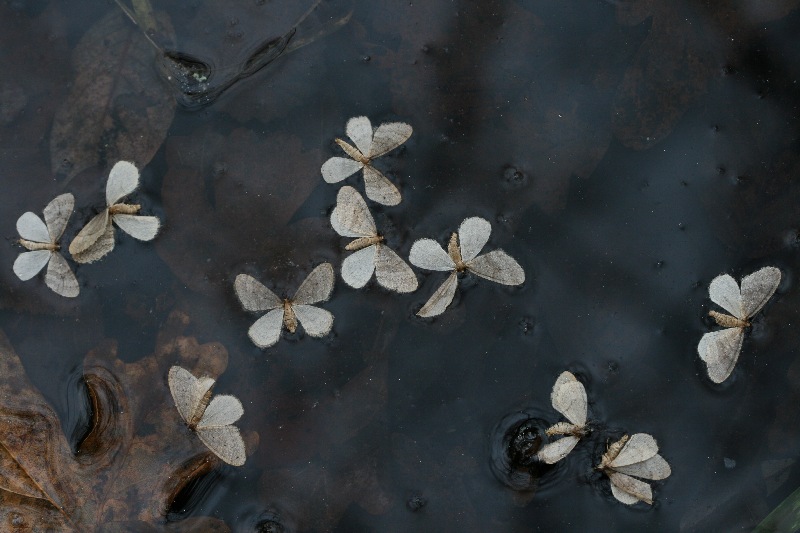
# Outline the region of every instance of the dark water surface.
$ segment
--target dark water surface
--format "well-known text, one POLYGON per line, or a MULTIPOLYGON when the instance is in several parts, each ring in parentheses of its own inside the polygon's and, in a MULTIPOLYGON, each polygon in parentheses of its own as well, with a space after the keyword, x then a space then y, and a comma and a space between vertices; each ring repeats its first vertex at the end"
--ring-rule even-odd
MULTIPOLYGON (((119 359, 132 364, 152 353, 172 311, 181 311, 191 320, 184 335, 225 346, 230 360, 214 391, 238 395, 246 409, 238 427, 258 434, 258 445, 243 468, 220 467, 186 490, 167 518, 214 515, 236 531, 267 531, 270 518, 288 531, 750 531, 800 484, 800 392, 798 254, 800 247, 800 94, 799 1, 654 2, 643 0, 325 2, 292 36, 300 43, 205 106, 174 108, 175 87, 162 79, 156 55, 131 58, 148 66, 157 100, 145 125, 175 114, 154 146, 136 200, 165 223, 153 244, 119 236, 114 252, 99 263, 76 267, 82 294, 74 301, 55 296, 39 277, 23 283, 13 275, 17 218, 65 191, 74 192, 77 206, 63 242, 68 242, 103 201, 107 172, 114 161, 106 139, 87 139, 96 163, 70 176, 51 162, 54 119, 76 83, 72 52, 85 34, 119 9, 113 2, 20 0, 0 2, 0 180, 0 223, 7 245, 0 247, 0 322, 31 380, 57 413, 72 446, 78 446, 90 420, 81 377, 85 354, 109 339, 117 343, 119 359), (316 263, 329 260, 337 270, 347 252, 327 221, 339 187, 322 182, 319 166, 341 150, 332 141, 357 114, 379 123, 398 119, 414 126, 409 142, 377 163, 400 187, 404 200, 396 207, 369 206, 394 249, 404 256, 418 237, 445 241, 465 217, 482 216, 493 223, 488 249, 502 248, 519 261, 528 276, 523 286, 511 289, 467 276, 450 308, 434 320, 414 316, 445 275, 418 271, 421 289, 409 295, 390 294, 373 283, 353 291, 339 279, 327 308, 337 317, 332 334, 322 340, 287 334, 274 348, 259 351, 245 335, 256 316, 242 310, 232 289, 236 274, 248 272, 289 295, 316 263), (560 417, 550 406, 551 385, 563 370, 572 370, 587 387, 594 433, 526 490, 513 490, 502 466, 504 431, 529 415, 554 424, 560 417), (739 278, 767 264, 780 267, 784 280, 747 335, 737 369, 724 385, 712 385, 695 351, 701 335, 709 330, 707 284, 722 271, 739 278), (593 470, 608 442, 626 433, 652 433, 674 473, 655 485, 655 505, 626 507, 612 498, 607 480, 593 470)), ((239 0, 227 2, 168 2, 159 7, 174 29, 153 41, 206 63, 219 79, 235 75, 262 44, 289 32, 313 2, 239 0)), ((152 389, 167 390, 165 374, 152 376, 152 389)))

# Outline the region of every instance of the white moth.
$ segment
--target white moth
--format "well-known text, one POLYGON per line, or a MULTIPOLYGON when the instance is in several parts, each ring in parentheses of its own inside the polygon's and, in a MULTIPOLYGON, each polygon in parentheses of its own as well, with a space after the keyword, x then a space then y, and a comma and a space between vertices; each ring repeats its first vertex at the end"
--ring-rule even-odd
POLYGON ((719 275, 709 285, 709 296, 712 301, 726 310, 732 315, 712 311, 708 312, 719 325, 727 329, 705 333, 698 344, 699 357, 706 363, 709 377, 714 383, 721 383, 729 377, 735 367, 743 342, 745 328, 749 327, 751 318, 760 310, 776 291, 781 279, 780 269, 773 267, 765 267, 743 278, 741 282, 741 289, 730 275, 719 275))
POLYGON ((43 210, 44 220, 32 212, 26 212, 18 219, 16 225, 20 238, 19 243, 29 251, 21 253, 13 264, 13 271, 23 281, 29 280, 47 265, 45 280, 46 285, 57 294, 67 297, 76 297, 79 293, 79 286, 76 278, 63 256, 59 253, 60 247, 59 242, 74 208, 74 198, 72 194, 66 193, 55 197, 43 210))
POLYGON ((587 432, 586 424, 587 418, 587 396, 584 386, 572 373, 565 371, 558 378, 552 390, 551 399, 553 408, 564 416, 569 422, 559 422, 546 430, 546 434, 550 437, 557 435, 563 435, 563 437, 542 447, 537 454, 538 458, 545 463, 554 464, 567 456, 587 432))
POLYGON ((357 289, 363 287, 371 278, 374 271, 378 284, 387 289, 401 293, 413 292, 418 286, 418 282, 409 265, 384 243, 384 237, 377 232, 374 220, 364 200, 356 190, 349 186, 343 186, 337 196, 337 203, 331 215, 331 225, 338 234, 345 237, 356 237, 344 249, 355 252, 343 261, 341 269, 342 278, 350 286, 357 289))
POLYGON ((197 378, 184 368, 177 366, 172 366, 169 371, 168 380, 170 391, 179 413, 187 425, 213 453, 223 461, 234 466, 244 465, 246 457, 244 443, 238 428, 233 425, 243 414, 242 404, 236 397, 229 395, 217 395, 212 398, 211 390, 216 380, 209 377, 197 378))
POLYGON ((651 505, 653 501, 651 485, 640 479, 655 480, 662 480, 670 476, 671 472, 670 466, 658 453, 658 447, 654 438, 650 434, 638 433, 631 436, 625 435, 618 441, 610 445, 602 457, 601 462, 597 468, 610 478, 612 495, 619 501, 627 505, 631 505, 641 501, 651 505))
POLYGON ((354 143, 355 147, 340 138, 334 140, 342 148, 351 159, 339 157, 332 157, 323 164, 321 170, 324 180, 328 183, 338 183, 363 168, 366 196, 370 199, 381 204, 391 206, 399 204, 401 200, 401 192, 383 174, 372 166, 372 160, 402 145, 412 135, 412 126, 398 122, 381 124, 374 132, 368 117, 361 116, 352 118, 346 124, 346 134, 354 143))
POLYGON ((480 216, 464 219, 457 233, 453 233, 450 239, 447 252, 433 239, 419 239, 411 247, 409 261, 419 268, 438 271, 451 271, 450 275, 434 293, 416 315, 423 317, 432 317, 443 313, 453 299, 458 282, 458 273, 468 271, 476 275, 504 285, 521 285, 525 279, 524 271, 517 261, 501 250, 496 250, 477 256, 487 242, 491 233, 491 224, 480 216))
POLYGON ((135 191, 139 183, 139 172, 133 163, 122 161, 116 163, 110 172, 106 188, 107 207, 90 220, 70 243, 69 250, 75 261, 81 263, 90 263, 98 260, 113 250, 115 243, 114 224, 134 238, 144 241, 152 240, 159 230, 160 222, 156 216, 142 216, 136 215, 142 207, 138 204, 119 203, 121 199, 135 191))
POLYGON ((269 311, 250 327, 248 334, 253 343, 260 348, 267 348, 276 344, 280 337, 282 326, 294 334, 298 323, 302 325, 307 334, 313 337, 321 337, 329 333, 333 325, 334 317, 330 312, 312 305, 329 299, 334 285, 334 271, 330 263, 322 263, 313 270, 302 283, 292 299, 282 299, 257 280, 246 274, 238 274, 234 283, 236 293, 244 308, 249 311, 269 311))

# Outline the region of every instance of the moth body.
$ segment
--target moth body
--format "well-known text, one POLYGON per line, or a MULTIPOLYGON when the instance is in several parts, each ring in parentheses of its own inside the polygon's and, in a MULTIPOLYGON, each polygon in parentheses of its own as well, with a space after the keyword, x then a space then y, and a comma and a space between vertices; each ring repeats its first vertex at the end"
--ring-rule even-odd
POLYGON ((123 214, 127 214, 132 215, 139 213, 141 206, 140 204, 129 204, 122 203, 118 204, 115 204, 109 207, 108 208, 109 215, 123 214))
POLYGON ((359 150, 340 138, 336 138, 335 141, 351 158, 365 165, 369 165, 371 162, 370 158, 367 157, 359 151, 359 150))
POLYGON ((28 250, 33 251, 41 250, 54 251, 59 251, 61 246, 57 243, 44 243, 27 240, 22 238, 17 242, 28 250))
POLYGON ((714 319, 717 324, 723 327, 732 328, 730 327, 743 328, 750 327, 751 325, 749 321, 740 319, 733 316, 715 311, 711 310, 713 311, 709 311, 709 315, 714 319))
POLYGON ((368 247, 374 245, 384 242, 384 237, 380 235, 374 235, 376 236, 363 237, 353 240, 344 248, 349 251, 357 251, 368 247))
POLYGON ((283 305, 284 309, 284 325, 290 333, 295 333, 297 326, 297 319, 294 311, 292 305, 292 301, 288 299, 284 299, 283 305))
POLYGON ((191 417, 187 424, 190 430, 195 431, 198 424, 202 418, 207 408, 212 396, 212 390, 208 389, 193 409, 191 417))

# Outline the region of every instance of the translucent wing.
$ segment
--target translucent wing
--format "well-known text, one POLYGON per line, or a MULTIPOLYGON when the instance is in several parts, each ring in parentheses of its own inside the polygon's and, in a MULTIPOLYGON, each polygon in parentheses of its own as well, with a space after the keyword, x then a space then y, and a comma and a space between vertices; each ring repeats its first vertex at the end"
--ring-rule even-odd
POLYGON ((576 379, 574 375, 569 372, 563 372, 554 386, 551 396, 553 408, 567 418, 571 423, 581 427, 586 424, 587 414, 587 397, 585 389, 582 383, 576 379))
POLYGON ((452 302, 458 282, 458 274, 454 270, 445 281, 433 294, 421 309, 417 313, 418 316, 426 318, 436 316, 442 314, 450 304, 452 302))
POLYGON ((168 382, 171 394, 181 417, 187 422, 191 419, 194 411, 201 399, 213 386, 215 382, 212 378, 206 377, 197 378, 184 368, 177 366, 172 366, 169 371, 168 376, 168 382))
POLYGON ((151 241, 156 235, 160 227, 160 220, 154 216, 146 216, 123 214, 117 214, 113 216, 113 222, 117 224, 119 228, 134 238, 141 241, 151 241))
POLYGON ((373 137, 373 130, 369 119, 365 116, 360 116, 349 119, 346 125, 346 134, 354 143, 359 151, 364 155, 369 157, 370 146, 372 145, 373 137))
POLYGON ((76 278, 65 259, 58 252, 52 252, 45 278, 45 282, 48 287, 56 293, 65 297, 76 297, 79 293, 79 286, 76 278))
POLYGON ((413 131, 412 127, 405 123, 395 122, 381 124, 375 131, 373 136, 372 143, 365 155, 371 159, 378 157, 396 148, 404 143, 411 135, 413 131))
POLYGON ((239 274, 236 278, 234 284, 235 291, 244 308, 249 311, 261 311, 275 309, 283 306, 283 301, 273 292, 257 280, 246 274, 239 274))
POLYGON ((280 308, 272 310, 257 320, 248 330, 248 334, 253 343, 260 348, 267 348, 273 346, 279 340, 284 318, 284 310, 282 306, 280 308))
POLYGON ((671 476, 671 469, 668 463, 660 455, 656 455, 642 462, 632 464, 627 466, 615 467, 616 471, 621 473, 634 476, 645 479, 656 480, 661 480, 671 476))
POLYGON ((511 257, 501 250, 494 250, 475 258, 467 264, 467 269, 479 276, 504 285, 519 285, 523 283, 525 279, 525 275, 521 266, 511 257))
POLYGON ((381 244, 374 246, 376 248, 375 261, 375 272, 378 283, 385 288, 400 293, 407 293, 415 291, 418 286, 418 281, 411 267, 392 250, 386 246, 381 244))
POLYGON ((656 441, 651 435, 642 433, 632 435, 615 459, 611 461, 610 466, 615 469, 620 467, 642 462, 651 458, 657 454, 658 450, 658 446, 656 441))
POLYGON ((749 318, 756 314, 772 296, 780 284, 781 276, 780 270, 774 267, 765 267, 743 278, 741 284, 741 294, 744 314, 749 318))
POLYGON ((216 395, 210 401, 200 420, 197 424, 196 429, 226 426, 236 422, 243 414, 243 407, 240 401, 236 397, 229 395, 216 395))
POLYGON ((447 271, 454 270, 456 266, 449 254, 435 241, 431 239, 419 239, 413 243, 409 256, 409 261, 414 265, 423 269, 439 271, 447 271))
POLYGON ((293 304, 292 307, 298 320, 303 327, 307 334, 313 337, 322 337, 328 334, 332 327, 334 319, 333 315, 328 311, 315 306, 299 304, 293 304))
POLYGON ((65 230, 68 220, 72 213, 74 208, 74 196, 70 193, 65 193, 54 198, 45 208, 43 212, 50 238, 50 242, 56 243, 65 230))
POLYGON ((353 188, 349 186, 344 186, 339 191, 337 195, 337 203, 331 215, 331 224, 335 231, 340 235, 347 237, 369 237, 377 234, 377 230, 375 226, 374 220, 365 202, 359 193, 353 188))
POLYGON ((139 172, 134 164, 126 161, 119 161, 114 165, 109 174, 106 190, 107 205, 110 206, 117 203, 120 199, 131 193, 138 187, 139 181, 139 172))
POLYGON ((48 250, 35 250, 21 253, 14 262, 13 271, 21 280, 26 281, 34 277, 47 264, 51 257, 51 252, 48 250))
POLYGON ((246 457, 244 442, 237 427, 228 425, 230 426, 197 429, 197 434, 200 439, 209 449, 212 452, 223 461, 233 466, 241 466, 245 463, 246 457))
POLYGON ((324 181, 328 183, 335 183, 340 182, 364 167, 363 163, 348 158, 336 157, 331 157, 321 166, 321 171, 324 181))
POLYGON ((341 272, 342 278, 347 285, 357 289, 362 288, 369 281, 375 269, 376 250, 376 246, 372 245, 357 251, 347 257, 342 263, 341 272))
POLYGON ((721 330, 704 334, 698 345, 698 353, 700 357, 706 364, 709 377, 714 383, 721 383, 729 377, 735 366, 743 343, 744 333, 743 328, 728 328, 721 330))
POLYGON ((491 226, 488 221, 479 217, 473 217, 464 220, 461 224, 458 231, 458 235, 462 259, 465 263, 470 261, 475 258, 488 241, 491 233, 491 226))
POLYGON ((112 251, 115 246, 115 234, 113 225, 108 224, 104 231, 95 242, 79 253, 72 253, 72 246, 70 246, 70 252, 74 260, 79 263, 90 263, 100 259, 112 251))
POLYGON ((746 320, 747 316, 745 315, 741 292, 737 283, 730 275, 724 274, 713 279, 709 287, 709 296, 712 301, 726 310, 738 319, 746 320))
POLYGON ((547 443, 538 451, 537 456, 540 460, 548 464, 553 464, 563 459, 572 451, 579 441, 580 439, 574 436, 568 435, 553 442, 547 443))
POLYGON ((384 205, 391 206, 397 205, 401 202, 402 198, 401 194, 395 185, 390 181, 379 171, 369 164, 364 167, 364 179, 366 196, 377 203, 384 205))
POLYGON ((612 493, 617 500, 627 505, 632 505, 640 501, 642 501, 648 504, 652 504, 652 490, 649 484, 624 474, 615 472, 608 473, 611 484, 612 493))
POLYGON ((73 239, 69 246, 69 253, 74 256, 86 250, 98 241, 107 231, 110 226, 109 219, 108 210, 104 209, 90 220, 73 239))
POLYGON ((322 263, 312 270, 297 290, 292 301, 295 304, 312 304, 328 300, 332 292, 335 279, 334 269, 330 263, 322 263))
POLYGON ((42 243, 51 243, 50 235, 44 222, 35 214, 31 212, 26 212, 18 218, 16 225, 17 230, 21 238, 31 241, 42 243))

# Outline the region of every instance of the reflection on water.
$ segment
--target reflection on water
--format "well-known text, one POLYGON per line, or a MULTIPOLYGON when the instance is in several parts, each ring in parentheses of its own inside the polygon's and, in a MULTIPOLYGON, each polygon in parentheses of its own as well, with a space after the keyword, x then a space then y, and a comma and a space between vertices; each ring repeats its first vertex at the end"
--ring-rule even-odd
MULTIPOLYGON (((225 81, 250 72, 202 109, 175 107, 173 90, 160 76, 152 45, 113 37, 106 51, 143 49, 121 71, 139 73, 111 91, 101 129, 66 135, 60 117, 82 117, 64 103, 79 100, 88 67, 72 54, 85 35, 100 34, 115 6, 30 0, 0 4, 0 62, 10 75, 0 84, 0 167, 5 187, 0 210, 7 246, 0 247, 0 321, 41 409, 51 405, 69 449, 131 439, 153 446, 146 456, 173 459, 172 470, 193 473, 168 517, 186 524, 210 516, 245 531, 750 531, 800 485, 798 425, 800 362, 796 354, 797 290, 798 120, 800 58, 792 44, 800 19, 794 0, 719 4, 508 0, 483 2, 353 2, 351 19, 332 32, 294 34, 288 45, 303 43, 256 71, 246 70, 253 50, 286 34, 313 2, 163 2, 157 10, 171 23, 174 55, 199 61, 225 81), (398 206, 368 205, 391 246, 405 260, 414 241, 425 236, 442 243, 465 217, 483 217, 493 225, 488 249, 502 248, 519 262, 527 279, 517 290, 465 276, 447 313, 426 321, 414 316, 442 281, 441 274, 415 270, 421 288, 408 295, 391 294, 372 283, 357 292, 338 280, 326 308, 336 316, 332 333, 320 343, 296 334, 262 352, 246 336, 252 320, 233 295, 233 280, 242 272, 296 286, 321 261, 340 267, 345 243, 328 223, 339 187, 323 183, 319 168, 334 154, 347 119, 361 114, 378 123, 403 120, 415 128, 409 141, 376 163, 404 196, 398 206), (136 132, 149 148, 129 156, 146 158, 138 199, 165 224, 154 244, 122 240, 104 261, 74 269, 82 290, 74 302, 51 293, 39 277, 23 284, 13 275, 15 219, 69 190, 77 200, 66 244, 103 204, 105 177, 119 150, 136 145, 136 132), (195 352, 205 355, 191 364, 218 378, 217 389, 242 399, 248 459, 243 468, 186 466, 204 451, 177 417, 166 387, 166 368, 195 352), (722 386, 709 382, 695 348, 708 327, 708 283, 723 271, 737 278, 769 264, 780 268, 784 281, 749 330, 736 370, 722 386), (589 393, 592 433, 565 460, 542 472, 534 491, 512 489, 522 469, 508 469, 508 429, 528 418, 555 423, 549 396, 555 378, 566 369, 579 373, 589 393), (609 442, 637 432, 652 434, 674 472, 654 485, 655 505, 629 508, 612 499, 606 478, 593 469, 609 442), (105 425, 116 439, 94 441, 83 420, 96 419, 78 382, 97 360, 137 408, 132 426, 105 425), (80 139, 69 160, 54 156, 63 140, 80 139)), ((155 492, 144 483, 127 498, 156 516, 155 492)), ((86 484, 98 478, 65 455, 86 484)), ((90 70, 95 80, 116 79, 113 69, 90 70)), ((110 506, 116 520, 132 509, 110 506)))

